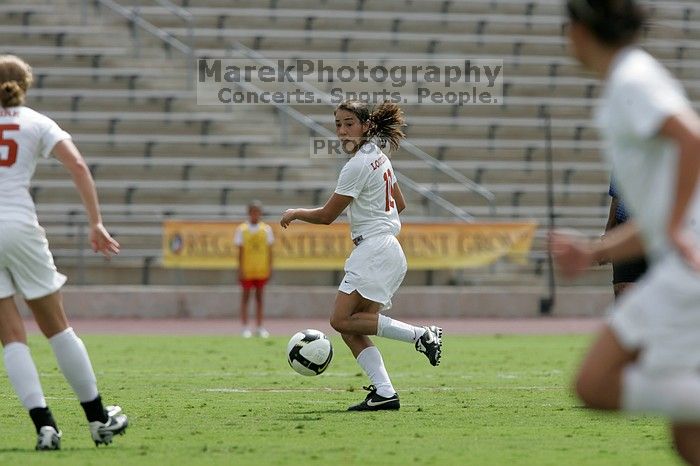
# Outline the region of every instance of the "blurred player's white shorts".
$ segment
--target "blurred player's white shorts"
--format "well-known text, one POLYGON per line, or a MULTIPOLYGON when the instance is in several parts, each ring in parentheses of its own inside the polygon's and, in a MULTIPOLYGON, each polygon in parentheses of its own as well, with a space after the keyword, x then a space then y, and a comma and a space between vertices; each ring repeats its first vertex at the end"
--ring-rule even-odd
POLYGON ((23 294, 25 298, 31 300, 46 296, 60 289, 66 281, 66 277, 58 272, 48 247, 48 242, 43 228, 38 225, 9 222, 2 222, 0 226, 0 298, 12 296, 18 291, 23 294))
POLYGON ((692 370, 700 370, 700 273, 693 271, 675 254, 670 254, 652 266, 643 278, 611 308, 608 319, 610 325, 623 347, 629 350, 641 349, 639 367, 651 374, 692 370))
POLYGON ((407 270, 406 258, 398 241, 393 235, 381 235, 364 239, 353 251, 345 263, 345 275, 339 287, 339 291, 349 294, 356 290, 362 296, 372 301, 380 303, 383 307, 379 310, 385 310, 391 308, 391 299, 403 280, 407 270))

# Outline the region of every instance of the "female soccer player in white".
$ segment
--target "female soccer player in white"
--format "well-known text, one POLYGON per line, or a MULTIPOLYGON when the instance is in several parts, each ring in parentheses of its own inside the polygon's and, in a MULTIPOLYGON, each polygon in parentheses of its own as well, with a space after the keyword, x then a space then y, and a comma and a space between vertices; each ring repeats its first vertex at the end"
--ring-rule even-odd
POLYGON ((390 161, 377 144, 383 147, 389 142, 392 150, 397 150, 403 135, 404 117, 398 105, 385 101, 370 112, 368 103, 349 99, 338 105, 334 113, 337 134, 345 152, 352 155, 341 171, 335 192, 323 207, 312 209, 290 209, 285 211, 280 222, 282 227, 287 228, 292 221, 299 220, 316 224, 331 224, 348 206, 352 240, 356 246, 345 264, 345 275, 340 286, 330 324, 341 336, 373 384, 365 388, 370 391, 365 400, 348 409, 354 411, 395 410, 400 408, 399 398, 390 380, 379 352, 367 335, 373 335, 413 343, 418 351, 426 355, 433 366, 440 364, 442 345, 442 329, 436 326, 418 327, 392 319, 379 313, 391 307, 391 298, 403 280, 407 269, 405 257, 397 238, 401 225, 398 214, 406 207, 390 161))
POLYGON ((24 297, 42 333, 48 338, 61 370, 76 394, 86 414, 92 438, 97 445, 111 443, 113 435, 123 433, 129 422, 118 406, 103 407, 92 366, 83 343, 69 326, 62 304, 60 289, 67 279, 56 270, 44 231, 39 225, 29 186, 39 158, 53 154, 69 171, 85 206, 90 224, 89 238, 93 249, 103 253, 107 257, 118 252, 119 245, 109 234, 102 224, 97 195, 92 177, 80 153, 71 141, 70 136, 49 118, 23 105, 26 93, 33 80, 30 66, 15 55, 0 56, 0 189, 3 201, 0 205, 0 340, 4 348, 4 363, 11 383, 34 423, 38 437, 36 450, 59 450, 61 434, 47 405, 36 368, 27 345, 24 325, 14 301, 14 294, 19 291, 24 297))
POLYGON ((604 80, 604 88, 596 114, 596 122, 603 136, 606 156, 610 161, 625 202, 634 214, 634 220, 614 229, 601 241, 586 242, 566 234, 553 233, 550 246, 558 264, 565 276, 574 277, 593 263, 631 259, 646 252, 652 267, 635 288, 613 305, 606 324, 584 360, 576 381, 576 392, 588 407, 604 410, 646 411, 662 414, 671 420, 674 443, 681 456, 690 464, 700 465, 700 254, 697 247, 700 242, 700 199, 697 188, 700 165, 700 121, 679 84, 660 63, 634 43, 646 17, 634 0, 568 0, 567 6, 570 22, 569 35, 573 55, 587 68, 604 80))

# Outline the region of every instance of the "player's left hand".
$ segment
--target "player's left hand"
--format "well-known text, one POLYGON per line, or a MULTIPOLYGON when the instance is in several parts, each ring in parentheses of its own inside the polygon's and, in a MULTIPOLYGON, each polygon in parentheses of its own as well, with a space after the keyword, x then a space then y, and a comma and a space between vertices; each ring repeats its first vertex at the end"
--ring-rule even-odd
POLYGON ((101 252, 108 260, 111 256, 119 253, 119 243, 111 237, 109 233, 101 223, 92 225, 90 230, 89 237, 92 248, 94 252, 101 252))
POLYGON ((573 235, 555 231, 550 233, 549 238, 549 247, 554 260, 562 275, 568 279, 573 279, 584 273, 593 262, 593 251, 588 242, 584 239, 579 238, 573 235))
POLYGON ((295 209, 287 209, 283 214, 280 223, 281 226, 286 229, 290 223, 294 220, 295 220, 295 209))
POLYGON ((685 262, 693 269, 700 272, 700 250, 690 234, 686 230, 680 230, 670 231, 669 236, 672 244, 685 262))

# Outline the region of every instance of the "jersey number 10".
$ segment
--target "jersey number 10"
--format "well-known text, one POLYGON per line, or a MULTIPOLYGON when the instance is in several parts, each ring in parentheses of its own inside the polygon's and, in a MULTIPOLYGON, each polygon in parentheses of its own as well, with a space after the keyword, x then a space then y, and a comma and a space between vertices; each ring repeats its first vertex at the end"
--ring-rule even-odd
POLYGON ((19 125, 15 124, 7 124, 3 125, 0 125, 0 148, 5 147, 7 148, 7 156, 5 157, 0 156, 0 167, 9 167, 15 164, 17 157, 18 146, 15 140, 8 138, 6 140, 2 132, 7 131, 16 131, 20 129, 19 125))
POLYGON ((393 199, 393 186, 395 182, 392 172, 389 168, 383 175, 385 183, 385 211, 388 212, 395 207, 395 203, 393 199))

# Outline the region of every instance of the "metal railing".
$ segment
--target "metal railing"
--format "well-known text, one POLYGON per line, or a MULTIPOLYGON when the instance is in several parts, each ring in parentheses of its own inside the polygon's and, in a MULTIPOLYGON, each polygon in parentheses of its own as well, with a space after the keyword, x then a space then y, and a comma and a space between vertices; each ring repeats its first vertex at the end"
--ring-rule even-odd
MULTIPOLYGON (((491 215, 495 215, 496 211, 495 202, 496 198, 494 194, 479 184, 468 178, 448 164, 437 159, 430 155, 408 140, 403 140, 401 145, 407 152, 423 161, 432 168, 437 170, 461 184, 467 191, 475 193, 485 199, 488 203, 491 215)), ((276 64, 260 53, 246 46, 238 41, 234 41, 231 46, 230 52, 234 50, 238 51, 247 57, 267 66, 276 69, 276 64)), ((303 82, 296 83, 301 87, 311 92, 315 95, 324 95, 323 101, 333 106, 328 97, 327 93, 323 92, 309 83, 303 82)))
POLYGON ((129 21, 133 40, 134 55, 139 58, 141 50, 141 44, 139 30, 141 29, 162 41, 167 51, 174 49, 186 56, 186 72, 187 86, 191 90, 194 86, 194 51, 192 47, 193 33, 193 16, 186 10, 166 0, 155 0, 174 14, 184 20, 187 26, 190 45, 186 44, 162 29, 154 25, 140 16, 138 7, 125 7, 113 0, 82 0, 81 21, 84 26, 87 22, 88 14, 88 3, 92 1, 95 5, 103 6, 125 18, 129 21))

